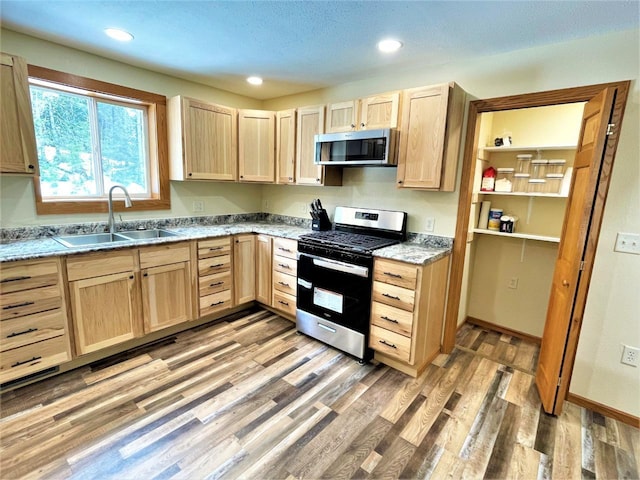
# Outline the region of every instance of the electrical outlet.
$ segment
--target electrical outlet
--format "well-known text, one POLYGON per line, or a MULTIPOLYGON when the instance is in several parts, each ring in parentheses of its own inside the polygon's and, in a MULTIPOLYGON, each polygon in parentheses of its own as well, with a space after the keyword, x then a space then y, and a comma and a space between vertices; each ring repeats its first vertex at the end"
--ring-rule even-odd
POLYGON ((637 367, 639 362, 640 353, 640 349, 623 344, 623 351, 621 361, 621 363, 632 366, 637 367))
POLYGON ((270 205, 269 200, 264 200, 263 205, 264 209, 266 210, 268 209, 270 205))
POLYGON ((513 277, 509 280, 508 284, 508 288, 513 289, 517 289, 518 287, 518 277, 513 277))
POLYGON ((435 218, 433 217, 426 217, 425 220, 425 231, 428 232, 432 232, 434 231, 435 223, 435 218))
POLYGON ((640 234, 623 233, 621 232, 617 234, 615 246, 614 251, 623 253, 640 254, 640 234))
POLYGON ((197 201, 193 201, 192 206, 192 211, 195 212, 203 212, 204 210, 204 201, 200 200, 195 200, 197 201))
POLYGON ((309 206, 307 204, 303 203, 300 207, 300 213, 306 215, 308 215, 309 210, 309 206))

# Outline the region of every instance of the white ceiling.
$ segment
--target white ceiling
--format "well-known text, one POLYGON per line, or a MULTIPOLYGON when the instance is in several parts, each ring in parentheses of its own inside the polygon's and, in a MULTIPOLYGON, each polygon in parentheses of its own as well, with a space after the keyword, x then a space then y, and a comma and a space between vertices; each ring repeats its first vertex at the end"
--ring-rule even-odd
POLYGON ((639 28, 639 1, 270 1, 233 1, 123 0, 119 1, 21 0, 0 0, 3 27, 130 64, 260 99, 267 99, 347 82, 409 65, 436 65, 621 30, 639 28), (384 37, 395 37, 404 42, 404 47, 394 55, 378 53, 374 45, 384 37), (120 27, 136 36, 132 42, 123 44, 110 39, 102 32, 105 27, 120 27), (260 75, 266 80, 260 88, 245 83, 248 75, 260 75))

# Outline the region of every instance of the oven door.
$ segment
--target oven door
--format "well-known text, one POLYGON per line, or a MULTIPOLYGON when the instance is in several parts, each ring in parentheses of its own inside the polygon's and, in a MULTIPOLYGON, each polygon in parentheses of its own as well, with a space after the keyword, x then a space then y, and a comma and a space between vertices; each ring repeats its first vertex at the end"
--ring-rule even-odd
POLYGON ((369 265, 357 265, 308 254, 300 253, 298 263, 297 308, 320 318, 364 334, 368 333, 371 302, 371 279, 372 261, 361 262, 369 265))

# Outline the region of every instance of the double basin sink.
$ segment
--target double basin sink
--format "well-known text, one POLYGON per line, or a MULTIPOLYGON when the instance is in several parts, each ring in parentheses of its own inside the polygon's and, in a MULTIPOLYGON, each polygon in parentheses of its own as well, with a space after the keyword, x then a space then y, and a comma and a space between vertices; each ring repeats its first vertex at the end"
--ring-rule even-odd
POLYGON ((140 230, 124 231, 116 233, 81 234, 75 235, 58 236, 52 238, 64 246, 70 248, 82 246, 90 246, 119 243, 122 242, 131 242, 137 240, 162 238, 179 236, 178 234, 168 231, 160 229, 152 229, 148 230, 140 230))

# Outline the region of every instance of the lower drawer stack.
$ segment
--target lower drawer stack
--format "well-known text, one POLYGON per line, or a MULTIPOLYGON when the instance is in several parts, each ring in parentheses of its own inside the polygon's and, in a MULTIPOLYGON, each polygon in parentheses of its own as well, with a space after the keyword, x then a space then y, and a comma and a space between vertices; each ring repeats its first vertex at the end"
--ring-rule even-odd
POLYGON ((231 238, 227 236, 198 242, 198 266, 199 288, 199 317, 231 308, 233 303, 231 265, 231 238))

